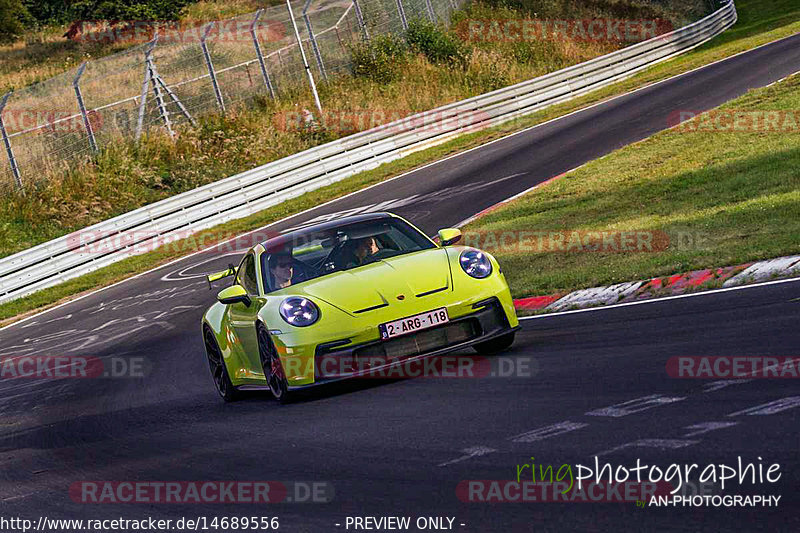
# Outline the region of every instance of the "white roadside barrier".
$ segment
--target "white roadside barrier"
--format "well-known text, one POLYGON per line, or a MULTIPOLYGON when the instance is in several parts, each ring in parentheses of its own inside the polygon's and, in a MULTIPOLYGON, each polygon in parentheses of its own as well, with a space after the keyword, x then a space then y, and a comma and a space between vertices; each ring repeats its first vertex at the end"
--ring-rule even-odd
POLYGON ((0 259, 0 304, 88 273, 141 251, 153 248, 152 243, 168 241, 171 234, 183 236, 235 219, 245 217, 284 201, 453 138, 463 133, 500 124, 615 83, 655 64, 685 52, 715 37, 733 25, 737 19, 734 1, 728 0, 721 8, 701 20, 671 32, 571 67, 505 88, 415 115, 334 141, 149 205, 7 257, 0 259))

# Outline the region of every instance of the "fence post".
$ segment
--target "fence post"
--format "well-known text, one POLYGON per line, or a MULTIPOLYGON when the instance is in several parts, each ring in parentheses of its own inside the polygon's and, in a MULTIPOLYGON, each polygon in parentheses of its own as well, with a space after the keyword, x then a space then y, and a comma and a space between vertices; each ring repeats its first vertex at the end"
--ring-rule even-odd
POLYGON ((222 95, 220 90, 211 58, 207 45, 207 37, 216 22, 211 22, 205 29, 203 36, 201 38, 201 47, 209 74, 211 79, 214 92, 220 110, 224 115, 226 111, 222 95))
POLYGON ((158 82, 158 77, 154 61, 152 57, 152 52, 157 41, 157 34, 152 45, 146 53, 146 65, 148 70, 147 79, 153 82, 153 88, 159 113, 171 138, 174 134, 169 117, 169 112, 167 108, 161 91, 161 87, 158 82))
MULTIPOLYGON (((152 77, 156 88, 160 87, 170 98, 193 127, 197 127, 197 124, 195 120, 175 94, 169 88, 158 73, 156 66, 154 61, 151 61, 152 77)), ((166 113, 166 107, 165 109, 165 115, 166 113)))
POLYGON ((4 145, 7 153, 10 165, 15 182, 18 189, 22 190, 22 184, 19 171, 5 127, 3 122, 2 113, 6 105, 8 99, 12 93, 12 91, 10 91, 4 95, 0 101, 0 135, 2 136, 4 145))
POLYGON ((369 42, 369 36, 367 28, 359 2, 359 0, 353 0, 356 15, 358 23, 362 31, 364 40, 369 42))
POLYGON ((408 24, 405 13, 403 5, 402 0, 396 0, 396 4, 401 21, 402 27, 404 31, 408 29, 408 24))
POLYGON ((151 62, 151 58, 150 57, 158 41, 158 34, 156 30, 154 37, 145 53, 145 74, 141 94, 141 100, 139 106, 137 124, 135 136, 135 140, 139 140, 143 130, 143 125, 146 107, 147 94, 149 90, 149 85, 152 77, 151 62))
POLYGON ((316 106, 321 116, 323 111, 319 98, 315 82, 303 48, 302 43, 295 19, 293 15, 293 11, 289 0, 285 0, 294 31, 296 39, 301 55, 302 61, 308 77, 310 86, 314 97, 316 106))
POLYGON ((309 17, 307 11, 311 4, 312 0, 306 0, 305 4, 303 8, 302 16, 305 22, 307 30, 309 34, 309 39, 312 45, 312 49, 314 53, 320 72, 324 80, 328 79, 321 54, 315 37, 313 31, 312 25, 309 17))
POLYGON ((272 99, 275 99, 275 92, 268 72, 266 66, 255 27, 264 10, 263 8, 258 10, 250 26, 250 31, 259 63, 262 76, 268 90, 272 99))
POLYGON ((428 16, 431 22, 434 23, 436 22, 436 16, 431 0, 425 0, 428 16))
POLYGON ((340 33, 338 27, 334 27, 335 32, 337 37, 337 40, 343 53, 347 54, 347 50, 341 38, 340 33))
POLYGON ((85 106, 81 90, 79 85, 80 79, 84 72, 88 62, 84 62, 80 66, 76 75, 73 81, 73 85, 79 107, 87 134, 89 141, 90 147, 93 152, 97 152, 98 149, 92 126, 89 119, 85 106))

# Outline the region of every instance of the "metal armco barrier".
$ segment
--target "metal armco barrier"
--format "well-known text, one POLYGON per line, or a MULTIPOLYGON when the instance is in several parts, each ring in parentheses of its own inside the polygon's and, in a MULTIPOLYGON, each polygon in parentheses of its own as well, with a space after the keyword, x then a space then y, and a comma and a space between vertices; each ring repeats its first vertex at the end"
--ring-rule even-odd
POLYGON ((464 132, 496 125, 615 83, 657 63, 687 51, 718 35, 735 23, 738 18, 733 0, 728 0, 720 9, 693 24, 624 49, 532 80, 425 112, 331 142, 127 213, 0 260, 0 304, 90 272, 120 260, 171 234, 184 236, 235 219, 245 217, 284 201, 453 138, 464 132))

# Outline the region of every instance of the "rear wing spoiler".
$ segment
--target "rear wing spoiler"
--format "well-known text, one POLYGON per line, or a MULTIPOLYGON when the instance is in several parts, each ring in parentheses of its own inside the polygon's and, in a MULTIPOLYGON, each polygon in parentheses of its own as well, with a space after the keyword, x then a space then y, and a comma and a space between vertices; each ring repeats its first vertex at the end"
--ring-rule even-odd
POLYGON ((227 269, 217 272, 209 274, 206 277, 210 290, 212 287, 212 282, 220 280, 231 276, 236 275, 238 269, 239 268, 230 263, 227 269))

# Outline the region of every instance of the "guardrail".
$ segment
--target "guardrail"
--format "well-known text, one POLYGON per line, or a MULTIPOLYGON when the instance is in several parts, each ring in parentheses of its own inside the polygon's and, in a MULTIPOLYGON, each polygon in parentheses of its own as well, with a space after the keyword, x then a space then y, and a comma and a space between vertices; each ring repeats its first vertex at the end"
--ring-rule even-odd
POLYGON ((125 49, 84 63, 64 73, 5 94, 0 100, 0 190, 15 188, 20 191, 57 176, 91 159, 98 150, 161 128, 174 137, 176 126, 189 124, 195 127, 200 117, 248 107, 265 98, 287 97, 307 85, 321 113, 322 109, 314 80, 325 81, 353 69, 351 46, 375 36, 401 33, 406 12, 418 20, 447 21, 463 0, 286 0, 254 12, 216 21, 172 23, 153 21, 75 22, 68 32, 70 39, 86 42, 115 42, 125 49))
POLYGON ((574 66, 505 88, 415 115, 331 142, 147 206, 7 257, 0 260, 0 303, 38 291, 113 263, 172 235, 184 236, 238 218, 242 218, 289 199, 450 139, 464 132, 496 125, 615 83, 657 63, 687 51, 720 34, 737 21, 734 0, 727 0, 721 8, 701 20, 674 31, 574 66))

